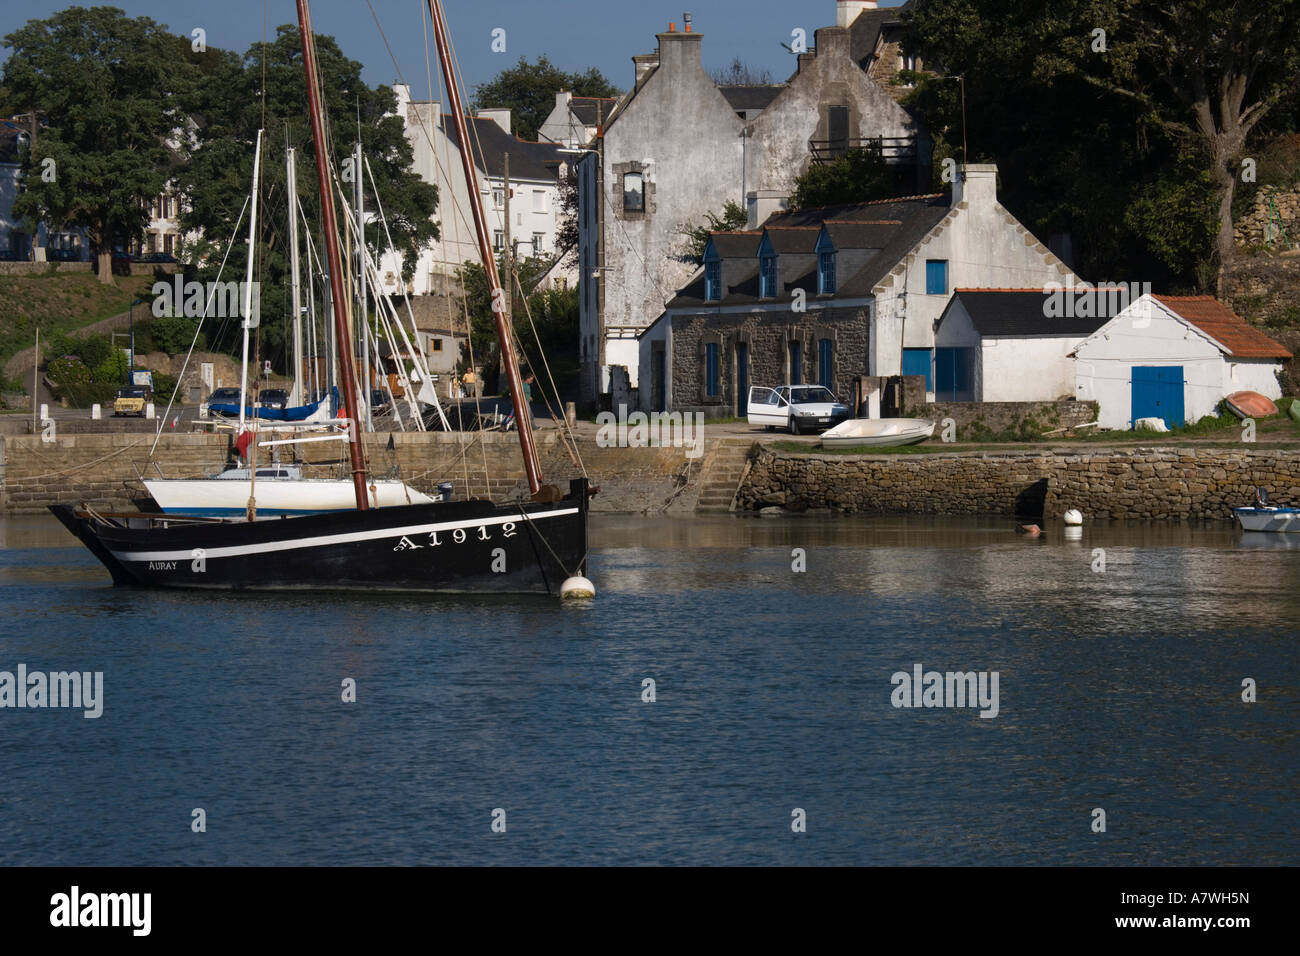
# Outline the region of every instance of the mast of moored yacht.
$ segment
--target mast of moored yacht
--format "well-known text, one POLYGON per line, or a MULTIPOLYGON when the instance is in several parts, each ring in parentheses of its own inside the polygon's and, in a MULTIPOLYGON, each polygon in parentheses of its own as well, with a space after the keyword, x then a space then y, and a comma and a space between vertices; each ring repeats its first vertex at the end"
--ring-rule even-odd
POLYGON ((338 375, 349 425, 349 451, 357 510, 366 511, 369 507, 366 488, 367 478, 361 450, 362 431, 358 415, 357 386, 347 316, 347 299, 344 288, 333 193, 330 181, 321 96, 318 85, 315 49, 307 0, 297 0, 297 7, 319 188, 322 204, 323 240, 326 250, 335 329, 338 375))
POLYGON ((532 431, 531 412, 523 399, 522 382, 511 335, 510 324, 503 300, 505 295, 498 272, 480 196, 476 170, 459 90, 451 57, 446 25, 440 0, 428 0, 436 44, 447 91, 448 107, 456 129, 480 253, 491 293, 491 302, 501 354, 501 363, 508 380, 515 419, 531 493, 535 494, 542 488, 542 477, 532 431))
POLYGON ((301 302, 297 201, 295 151, 292 146, 286 149, 286 170, 288 199, 291 272, 291 290, 293 375, 289 405, 294 406, 304 405, 302 383, 303 378, 301 302))
POLYGON ((259 128, 256 139, 252 189, 247 266, 243 301, 241 381, 239 411, 239 435, 244 431, 247 388, 247 376, 249 345, 249 333, 253 320, 253 280, 257 219, 261 140, 263 131, 259 128))

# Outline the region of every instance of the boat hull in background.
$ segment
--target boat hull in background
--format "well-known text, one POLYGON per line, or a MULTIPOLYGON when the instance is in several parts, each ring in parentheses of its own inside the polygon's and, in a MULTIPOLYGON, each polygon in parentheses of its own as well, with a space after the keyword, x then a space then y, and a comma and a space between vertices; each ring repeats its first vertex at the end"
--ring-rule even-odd
POLYGON ((823 433, 821 443, 823 447, 834 448, 865 446, 898 446, 918 443, 932 436, 935 426, 933 421, 921 419, 897 418, 855 419, 844 422, 823 433))
POLYGON ((100 559, 119 586, 232 590, 402 591, 440 593, 532 593, 558 595, 561 583, 572 574, 586 574, 588 502, 587 481, 573 480, 569 495, 557 502, 498 505, 488 501, 442 502, 254 521, 199 521, 171 515, 105 516, 67 505, 52 506, 50 511, 100 559))
POLYGON ((1290 508, 1267 508, 1242 507, 1234 509, 1234 515, 1243 530, 1261 532, 1300 533, 1300 509, 1290 508))
MULTIPOLYGON (((211 517, 241 517, 245 515, 250 494, 254 494, 258 517, 274 517, 356 509, 355 492, 351 479, 258 478, 254 484, 248 480, 219 478, 181 479, 146 479, 142 483, 162 511, 167 513, 211 517)), ((376 489, 370 494, 371 505, 383 508, 432 503, 434 499, 406 486, 404 482, 394 479, 371 479, 366 486, 376 489)))
POLYGON ((1253 391, 1239 391, 1226 396, 1224 400, 1226 406, 1230 412, 1240 419, 1251 418, 1265 418, 1278 414, 1278 409, 1274 403, 1264 395, 1253 391))

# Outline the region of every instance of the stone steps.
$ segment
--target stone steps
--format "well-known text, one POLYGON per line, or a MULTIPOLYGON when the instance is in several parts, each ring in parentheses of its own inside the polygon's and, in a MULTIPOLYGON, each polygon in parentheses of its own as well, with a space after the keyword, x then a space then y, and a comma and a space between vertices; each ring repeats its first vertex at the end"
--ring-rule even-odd
POLYGON ((707 460, 700 481, 700 488, 695 511, 708 513, 729 511, 737 489, 745 473, 752 442, 747 439, 720 439, 707 460))

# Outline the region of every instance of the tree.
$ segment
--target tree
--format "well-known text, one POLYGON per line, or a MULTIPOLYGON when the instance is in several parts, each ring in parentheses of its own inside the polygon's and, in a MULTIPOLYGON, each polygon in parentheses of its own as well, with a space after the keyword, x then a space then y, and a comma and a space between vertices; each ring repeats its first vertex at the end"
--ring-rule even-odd
POLYGON ((1247 138, 1274 108, 1294 116, 1300 57, 1300 0, 1261 4, 1205 0, 1160 5, 1131 0, 932 0, 911 7, 905 49, 943 66, 945 76, 923 80, 910 100, 950 142, 961 117, 952 106, 956 75, 964 75, 972 155, 996 160, 1007 175, 1009 198, 1034 226, 1080 230, 1086 239, 1085 264, 1106 269, 1148 268, 1185 282, 1213 257, 1220 269, 1233 252, 1231 208, 1247 138), (1128 214, 1131 205, 1145 196, 1143 189, 1187 155, 1200 156, 1200 170, 1208 174, 1217 212, 1217 229, 1195 266, 1171 273, 1160 236, 1146 232, 1159 218, 1128 214))
POLYGON ((167 143, 185 123, 172 94, 187 91, 193 74, 189 43, 147 17, 128 18, 117 7, 71 7, 43 20, 32 20, 3 40, 12 49, 4 67, 3 80, 12 110, 37 113, 43 125, 23 158, 23 190, 14 201, 13 215, 24 220, 34 235, 38 223, 86 228, 102 282, 112 284, 111 255, 114 246, 131 244, 144 234, 147 200, 162 192, 178 148, 167 143))
POLYGON ((829 163, 810 165, 807 171, 797 179, 789 202, 793 210, 851 203, 858 203, 896 197, 905 193, 904 183, 911 174, 911 166, 889 165, 884 159, 879 146, 872 143, 866 147, 849 150, 829 163))
POLYGON ((771 85, 773 81, 771 71, 765 68, 756 68, 735 57, 726 67, 712 70, 707 73, 716 85, 724 86, 771 85))
POLYGON ((552 64, 543 54, 534 64, 521 57, 516 66, 502 71, 486 83, 476 85, 472 103, 475 108, 510 108, 512 115, 512 129, 521 140, 536 141, 540 128, 554 108, 556 92, 570 91, 577 97, 616 97, 620 92, 595 67, 581 73, 567 73, 552 64))
POLYGON ((698 265, 702 264, 705 250, 711 233, 730 231, 741 229, 746 225, 748 218, 746 208, 733 200, 727 200, 720 214, 707 213, 705 223, 693 226, 684 226, 678 231, 688 240, 688 248, 685 254, 678 257, 681 261, 690 262, 698 265))
MULTIPOLYGON (((272 43, 253 45, 243 57, 223 52, 202 62, 203 84, 187 106, 196 118, 198 145, 188 166, 177 174, 186 207, 181 223, 186 230, 202 230, 204 240, 185 254, 200 267, 199 278, 212 280, 250 190, 256 133, 263 123, 258 264, 255 276, 261 283, 261 324, 258 330, 258 357, 288 371, 288 329, 290 325, 286 144, 296 147, 297 192, 319 256, 324 255, 319 226, 321 206, 315 164, 315 144, 311 141, 300 39, 297 26, 281 25, 272 43)), ((316 48, 333 164, 351 201, 351 179, 362 178, 369 214, 376 210, 371 173, 396 251, 403 255, 403 279, 412 276, 419 255, 440 234, 434 218, 438 190, 412 170, 413 153, 391 87, 369 87, 361 80, 361 64, 347 58, 332 37, 317 35, 316 48), (351 157, 359 133, 364 161, 360 170, 353 170, 351 157)), ((223 279, 243 278, 247 261, 246 221, 233 245, 223 279)), ((233 351, 242 334, 238 322, 228 318, 211 335, 217 348, 233 351)), ((387 251, 387 235, 372 222, 365 235, 372 255, 387 251)), ((346 236, 348 212, 336 205, 341 237, 346 236)))

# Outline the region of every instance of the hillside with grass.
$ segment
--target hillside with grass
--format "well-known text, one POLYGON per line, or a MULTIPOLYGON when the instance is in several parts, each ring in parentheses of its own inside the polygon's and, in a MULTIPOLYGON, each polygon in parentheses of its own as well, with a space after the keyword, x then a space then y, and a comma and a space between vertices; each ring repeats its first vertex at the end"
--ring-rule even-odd
MULTIPOLYGON (((33 347, 37 327, 43 339, 74 332, 127 311, 133 299, 147 295, 154 281, 152 276, 116 277, 116 285, 102 285, 92 273, 49 273, 35 276, 0 276, 0 369, 4 368, 16 354, 33 347)), ((3 382, 5 390, 21 391, 25 385, 11 369, 3 382)), ((148 305, 136 307, 141 316, 148 315, 148 305)))

